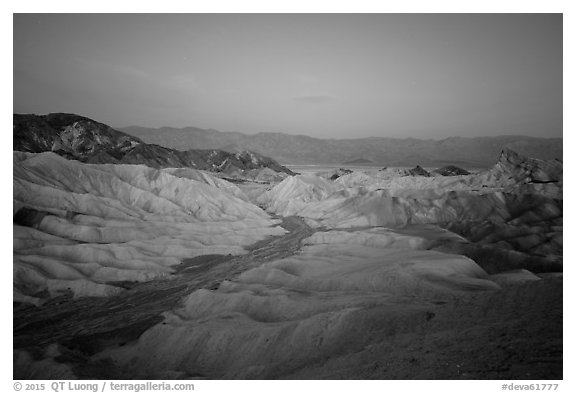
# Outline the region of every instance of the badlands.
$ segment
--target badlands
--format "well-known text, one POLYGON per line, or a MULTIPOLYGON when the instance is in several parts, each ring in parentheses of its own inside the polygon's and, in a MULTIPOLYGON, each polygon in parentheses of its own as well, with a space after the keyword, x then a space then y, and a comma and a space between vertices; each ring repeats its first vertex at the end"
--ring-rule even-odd
POLYGON ((50 153, 13 152, 14 379, 562 379, 562 284, 563 173, 561 161, 526 158, 506 148, 491 169, 466 175, 444 176, 434 171, 430 176, 410 175, 394 169, 356 171, 333 174, 284 176, 271 181, 248 180, 231 183, 210 172, 188 168, 153 168, 142 165, 82 163, 50 153))

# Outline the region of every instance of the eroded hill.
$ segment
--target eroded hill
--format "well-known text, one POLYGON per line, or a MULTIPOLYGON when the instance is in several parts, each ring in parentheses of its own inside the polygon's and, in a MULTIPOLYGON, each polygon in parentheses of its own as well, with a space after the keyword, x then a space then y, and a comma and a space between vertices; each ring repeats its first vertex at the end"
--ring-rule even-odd
POLYGON ((107 163, 120 164, 141 164, 155 168, 193 168, 228 174, 242 174, 246 171, 267 168, 281 174, 293 174, 290 170, 280 165, 274 160, 256 153, 245 151, 232 153, 220 150, 205 150, 189 148, 183 150, 181 145, 177 149, 164 147, 159 144, 147 144, 140 139, 114 129, 109 126, 78 115, 61 113, 55 113, 41 116, 13 114, 13 150, 36 153, 50 151, 54 152, 64 157, 90 163, 103 164, 107 163))
POLYGON ((250 198, 237 186, 195 169, 156 169, 138 165, 90 164, 65 159, 53 153, 14 153, 14 376, 18 379, 99 379, 288 379, 292 378, 469 379, 562 379, 563 162, 531 159, 505 149, 492 169, 480 173, 456 176, 410 176, 389 170, 345 173, 331 180, 314 176, 292 176, 275 185, 251 189, 250 198))

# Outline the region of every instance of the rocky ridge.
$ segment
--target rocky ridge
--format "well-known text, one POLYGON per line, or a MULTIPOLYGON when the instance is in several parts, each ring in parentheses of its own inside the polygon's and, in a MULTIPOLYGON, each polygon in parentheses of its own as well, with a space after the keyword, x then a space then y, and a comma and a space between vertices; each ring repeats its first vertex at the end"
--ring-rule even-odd
POLYGON ((46 115, 13 114, 13 150, 36 153, 51 151, 67 158, 89 163, 100 164, 110 163, 117 164, 142 164, 155 168, 191 168, 226 173, 247 171, 256 169, 269 168, 278 173, 293 174, 290 170, 280 165, 272 159, 249 151, 236 152, 232 153, 220 150, 211 150, 191 149, 183 151, 147 143, 138 138, 116 130, 109 126, 79 115, 62 113, 55 113, 46 115))

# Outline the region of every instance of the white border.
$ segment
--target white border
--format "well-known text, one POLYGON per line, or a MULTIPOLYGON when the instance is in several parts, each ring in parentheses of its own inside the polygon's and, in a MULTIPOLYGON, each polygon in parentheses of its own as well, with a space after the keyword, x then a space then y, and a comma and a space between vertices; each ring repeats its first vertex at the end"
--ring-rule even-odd
MULTIPOLYGON (((363 1, 329 1, 294 0, 281 3, 270 1, 238 0, 141 2, 101 0, 96 2, 62 1, 10 1, 3 3, 0 25, 3 30, 1 35, 3 53, 12 53, 12 13, 77 13, 110 12, 132 13, 136 12, 153 13, 191 12, 196 13, 265 13, 269 12, 332 13, 405 13, 564 13, 564 130, 565 164, 568 185, 564 190, 565 205, 566 239, 570 239, 573 232, 571 226, 574 221, 573 194, 574 186, 574 161, 569 153, 574 145, 573 95, 575 62, 574 57, 574 32, 576 23, 573 1, 506 1, 486 0, 478 2, 454 1, 426 1, 422 0, 405 2, 363 1)), ((427 391, 440 389, 444 392, 498 392, 503 381, 317 381, 284 381, 280 383, 272 381, 251 382, 247 381, 196 381, 196 391, 232 391, 249 392, 292 391, 331 390, 338 391, 386 389, 397 391, 404 389, 427 391)), ((566 242, 564 254, 567 283, 564 296, 564 378, 558 391, 575 391, 573 359, 574 351, 574 314, 572 304, 574 297, 574 249, 571 242, 566 242)), ((2 276, 2 309, 7 315, 11 315, 11 264, 10 243, 12 228, 8 223, 12 193, 6 190, 2 195, 2 237, 3 241, 2 276)), ((2 391, 12 391, 12 318, 7 317, 7 323, 2 325, 2 380, 2 391)), ((12 62, 2 61, 4 75, 2 110, 2 124, 7 136, 12 117, 12 62)), ((6 188, 10 182, 12 155, 7 147, 13 143, 5 142, 2 156, 6 188)), ((535 381, 549 383, 553 381, 535 381)))

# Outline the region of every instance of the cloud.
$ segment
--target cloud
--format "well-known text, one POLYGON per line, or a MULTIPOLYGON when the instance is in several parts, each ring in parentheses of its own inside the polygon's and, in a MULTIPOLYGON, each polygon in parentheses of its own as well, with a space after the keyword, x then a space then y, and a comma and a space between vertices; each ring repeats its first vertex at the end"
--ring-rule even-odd
POLYGON ((316 104, 320 104, 325 103, 336 101, 338 98, 334 96, 325 94, 318 94, 316 95, 302 95, 295 97, 294 96, 294 100, 301 102, 316 104))

